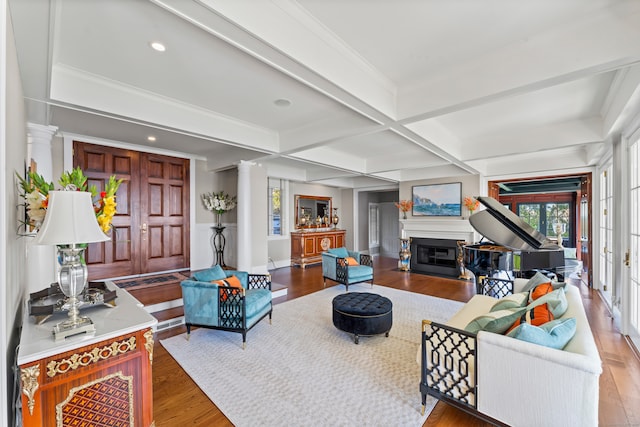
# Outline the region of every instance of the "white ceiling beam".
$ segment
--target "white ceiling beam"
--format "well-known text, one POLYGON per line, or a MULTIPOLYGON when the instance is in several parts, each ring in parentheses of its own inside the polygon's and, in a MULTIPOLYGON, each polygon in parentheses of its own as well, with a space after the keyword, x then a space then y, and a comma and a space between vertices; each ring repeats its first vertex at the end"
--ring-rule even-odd
POLYGON ((252 2, 249 8, 245 2, 202 0, 198 3, 181 0, 150 0, 155 4, 229 43, 246 53, 350 108, 354 111, 379 123, 384 123, 395 116, 395 88, 372 67, 344 46, 336 46, 337 40, 329 41, 328 36, 317 23, 311 24, 306 12, 294 3, 286 0, 277 2, 252 2), (307 24, 314 28, 306 28, 307 24))
POLYGON ((399 89, 398 96, 398 113, 400 120, 415 121, 478 105, 507 96, 517 95, 525 91, 542 88, 614 69, 637 62, 640 58, 640 9, 636 3, 624 15, 600 14, 596 18, 557 27, 545 33, 522 40, 451 69, 442 69, 439 75, 429 76, 418 85, 399 89))
POLYGON ((494 175, 537 174, 542 174, 550 170, 563 170, 568 174, 573 169, 585 167, 587 158, 587 154, 584 147, 577 147, 573 148, 566 148, 555 150, 547 150, 539 152, 492 158, 484 158, 467 162, 480 171, 484 176, 494 175))
POLYGON ((531 129, 525 129, 521 128, 501 131, 499 135, 486 135, 481 138, 476 138, 470 141, 464 151, 462 160, 468 163, 479 159, 504 157, 505 156, 539 152, 566 147, 602 142, 604 138, 601 132, 602 126, 602 121, 598 116, 583 120, 575 120, 567 122, 546 125, 542 127, 531 129))
POLYGON ((450 177, 456 177, 470 174, 469 172, 452 164, 433 167, 412 169, 403 169, 401 172, 401 181, 409 181, 450 177))
POLYGON ((330 147, 325 146, 298 152, 289 156, 289 157, 327 165, 340 169, 351 170, 360 173, 366 173, 366 160, 357 153, 350 152, 347 146, 345 149, 341 150, 334 149, 330 147))
POLYGON ((603 118, 603 134, 608 135, 616 132, 620 132, 624 127, 633 117, 638 110, 640 98, 640 65, 637 64, 633 66, 619 70, 612 84, 603 108, 602 114, 603 118))
POLYGON ((303 8, 293 1, 283 0, 252 2, 249 8, 245 2, 218 0, 199 0, 205 5, 218 14, 235 23, 246 31, 265 41, 289 57, 358 98, 375 107, 386 115, 395 117, 395 85, 331 33, 303 8))
POLYGON ((189 129, 192 133, 199 134, 261 150, 276 151, 278 147, 278 137, 276 132, 216 114, 198 107, 177 102, 177 101, 113 81, 64 66, 57 65, 53 67, 51 87, 51 98, 58 101, 132 118, 143 121, 177 129, 189 129))
POLYGON ((448 163, 448 162, 438 157, 429 155, 426 153, 420 153, 420 154, 404 156, 390 155, 376 157, 367 159, 367 173, 372 174, 377 174, 395 170, 431 167, 440 166, 448 163))
POLYGON ((307 126, 280 133, 280 153, 287 154, 306 149, 309 149, 329 143, 348 138, 379 132, 386 128, 364 117, 352 115, 353 116, 331 117, 311 123, 307 126))

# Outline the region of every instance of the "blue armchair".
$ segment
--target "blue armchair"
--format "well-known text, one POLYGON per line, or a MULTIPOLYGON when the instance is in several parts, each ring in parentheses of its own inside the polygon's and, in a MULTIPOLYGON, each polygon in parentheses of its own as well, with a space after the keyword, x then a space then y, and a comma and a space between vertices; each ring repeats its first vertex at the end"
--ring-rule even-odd
POLYGON ((334 248, 322 253, 323 284, 326 286, 326 278, 339 283, 344 284, 348 293, 348 285, 363 282, 370 281, 373 287, 373 265, 371 256, 354 251, 348 251, 345 247, 334 248), (349 258, 354 258, 358 265, 349 265, 349 258))
POLYGON ((203 327, 241 333, 243 341, 243 349, 245 348, 247 332, 261 320, 268 315, 271 322, 272 308, 271 275, 250 274, 240 271, 224 270, 218 265, 211 268, 194 273, 193 277, 181 282, 187 338, 189 339, 192 326, 203 327), (242 288, 230 287, 213 283, 233 276, 238 279, 242 288))

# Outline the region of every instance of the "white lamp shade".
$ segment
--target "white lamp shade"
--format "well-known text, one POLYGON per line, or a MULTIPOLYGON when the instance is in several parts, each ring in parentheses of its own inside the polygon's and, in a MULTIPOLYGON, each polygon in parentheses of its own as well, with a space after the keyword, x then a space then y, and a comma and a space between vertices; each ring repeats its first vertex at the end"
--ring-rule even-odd
POLYGON ((36 236, 34 243, 40 245, 56 245, 99 242, 111 239, 103 233, 98 224, 92 202, 90 192, 68 191, 50 191, 49 196, 47 210, 43 224, 36 236))

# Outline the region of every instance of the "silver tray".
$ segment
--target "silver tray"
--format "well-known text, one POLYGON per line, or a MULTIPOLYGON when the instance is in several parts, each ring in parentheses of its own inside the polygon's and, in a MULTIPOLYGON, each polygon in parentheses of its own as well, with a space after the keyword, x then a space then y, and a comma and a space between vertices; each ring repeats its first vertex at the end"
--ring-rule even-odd
MULTIPOLYGON (((49 288, 30 294, 30 298, 28 302, 29 314, 35 317, 36 324, 41 324, 55 314, 67 312, 69 307, 68 303, 68 299, 62 292, 57 282, 51 284, 49 288)), ((78 298, 80 302, 79 310, 100 305, 104 305, 111 307, 115 307, 116 290, 109 290, 104 282, 89 282, 86 289, 78 298)))

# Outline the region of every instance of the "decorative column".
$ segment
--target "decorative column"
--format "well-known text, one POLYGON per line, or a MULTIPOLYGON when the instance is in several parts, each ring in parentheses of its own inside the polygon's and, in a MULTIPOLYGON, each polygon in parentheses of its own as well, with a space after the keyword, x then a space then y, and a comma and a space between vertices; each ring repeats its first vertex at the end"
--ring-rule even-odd
MULTIPOLYGON (((57 131, 57 127, 51 126, 45 126, 32 123, 27 123, 28 137, 28 141, 27 158, 29 162, 33 161, 36 167, 36 172, 41 175, 48 181, 54 181, 53 176, 52 140, 57 131)), ((27 246, 27 265, 38 266, 38 268, 28 268, 26 274, 27 285, 28 285, 27 293, 33 293, 47 287, 56 280, 55 246, 44 246, 34 245, 30 241, 27 246)))
POLYGON ((251 168, 255 163, 242 160, 238 166, 237 218, 237 264, 236 269, 240 271, 251 271, 252 267, 252 253, 250 249, 252 244, 251 239, 252 232, 251 217, 251 201, 252 197, 251 184, 251 168))

